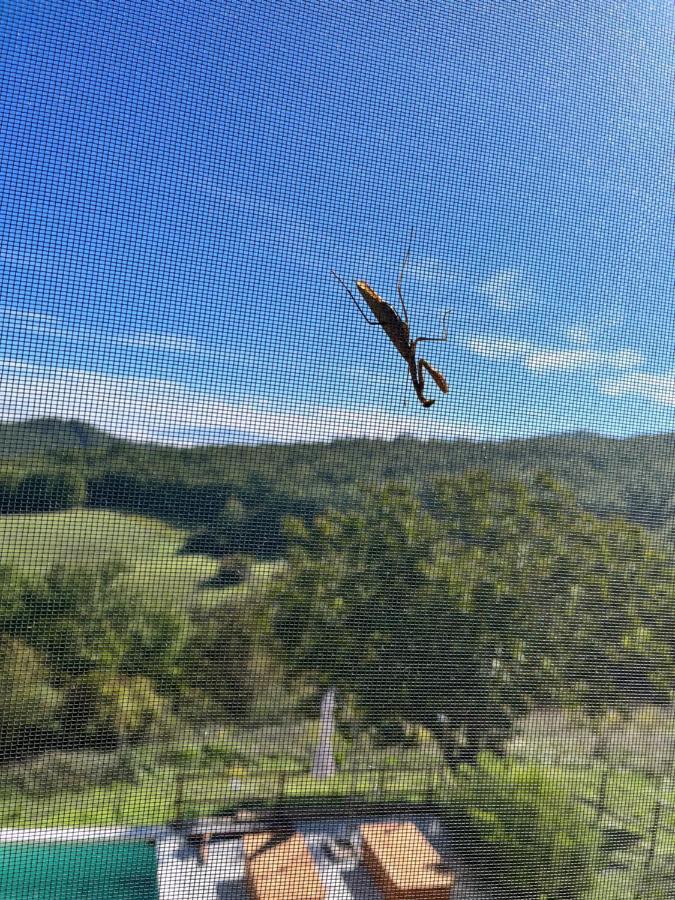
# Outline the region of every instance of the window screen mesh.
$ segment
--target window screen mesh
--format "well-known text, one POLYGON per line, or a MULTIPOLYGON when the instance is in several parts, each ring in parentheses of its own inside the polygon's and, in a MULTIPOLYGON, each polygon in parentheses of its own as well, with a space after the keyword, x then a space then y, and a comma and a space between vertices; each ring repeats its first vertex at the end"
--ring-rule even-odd
POLYGON ((672 177, 674 8, 670 0, 350 2, 37 2, 10 0, 0 5, 1 127, 0 180, 0 900, 94 900, 396 898, 614 900, 675 897, 675 483, 672 177))

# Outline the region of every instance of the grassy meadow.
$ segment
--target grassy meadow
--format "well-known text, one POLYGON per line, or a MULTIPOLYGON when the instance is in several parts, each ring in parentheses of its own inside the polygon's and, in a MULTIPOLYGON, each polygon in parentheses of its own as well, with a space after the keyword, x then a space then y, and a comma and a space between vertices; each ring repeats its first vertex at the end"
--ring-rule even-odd
POLYGON ((188 533, 151 518, 103 510, 77 508, 69 511, 31 515, 0 516, 0 561, 27 575, 45 574, 55 564, 64 564, 70 567, 98 565, 110 560, 120 561, 126 570, 120 578, 121 583, 142 598, 156 604, 169 603, 185 609, 252 591, 270 577, 278 567, 279 563, 263 562, 254 565, 247 583, 237 587, 213 588, 206 584, 218 571, 218 561, 205 555, 181 553, 188 533))

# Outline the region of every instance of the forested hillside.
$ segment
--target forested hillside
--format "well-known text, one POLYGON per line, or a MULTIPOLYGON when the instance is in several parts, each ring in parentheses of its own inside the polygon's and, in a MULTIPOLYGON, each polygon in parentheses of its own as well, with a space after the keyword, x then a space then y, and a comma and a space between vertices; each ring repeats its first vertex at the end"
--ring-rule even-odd
POLYGON ((195 546, 202 550, 274 556, 283 549, 282 522, 288 514, 308 521, 328 508, 352 509, 363 485, 400 479, 422 496, 433 477, 482 468, 499 477, 514 475, 528 483, 537 472, 547 471, 573 492, 586 510, 602 517, 621 516, 671 537, 675 534, 675 433, 619 440, 585 433, 502 442, 438 441, 424 442, 407 437, 392 441, 354 440, 317 444, 238 446, 234 445, 182 448, 136 443, 117 439, 80 422, 35 420, 0 424, 0 507, 3 512, 43 512, 81 505, 151 515, 196 532, 195 546))

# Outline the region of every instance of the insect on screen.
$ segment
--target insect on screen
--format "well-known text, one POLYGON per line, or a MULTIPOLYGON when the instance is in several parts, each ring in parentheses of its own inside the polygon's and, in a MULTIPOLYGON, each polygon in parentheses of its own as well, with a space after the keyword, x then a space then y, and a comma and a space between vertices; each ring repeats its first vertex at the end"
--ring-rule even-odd
POLYGON ((153 0, 9 0, 1 6, 0 292, 0 900, 244 900, 441 900, 656 900, 675 896, 675 435, 673 167, 675 8, 671 0, 431 0, 424 2, 153 0))

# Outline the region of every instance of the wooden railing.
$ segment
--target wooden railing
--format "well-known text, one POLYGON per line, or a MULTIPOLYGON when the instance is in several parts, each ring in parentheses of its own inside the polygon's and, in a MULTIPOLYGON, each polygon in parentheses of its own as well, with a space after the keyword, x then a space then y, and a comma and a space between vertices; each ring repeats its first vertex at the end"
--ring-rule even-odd
POLYGON ((431 803, 439 799, 448 784, 447 771, 441 766, 404 769, 388 767, 367 767, 346 769, 333 776, 315 778, 309 771, 287 770, 253 773, 234 777, 228 770, 221 773, 182 772, 175 777, 175 818, 179 821, 204 815, 210 815, 244 806, 272 808, 282 805, 309 803, 330 805, 339 802, 343 803, 378 804, 399 802, 418 803, 431 803))

